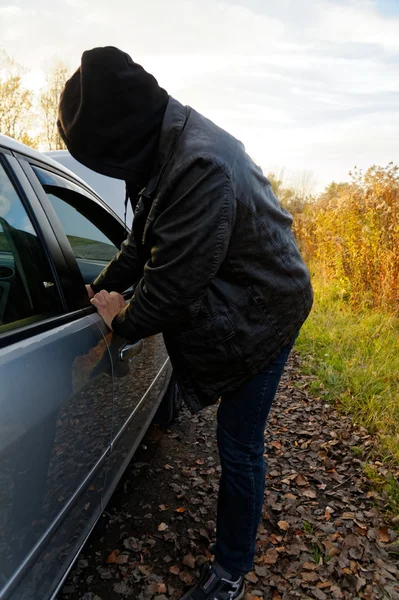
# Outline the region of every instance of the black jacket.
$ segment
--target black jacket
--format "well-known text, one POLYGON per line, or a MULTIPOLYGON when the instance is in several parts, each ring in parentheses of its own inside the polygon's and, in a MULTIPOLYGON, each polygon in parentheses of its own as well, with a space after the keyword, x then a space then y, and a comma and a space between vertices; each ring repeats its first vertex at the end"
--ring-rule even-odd
POLYGON ((221 395, 238 387, 265 368, 296 335, 311 309, 313 297, 308 271, 301 257, 291 229, 292 216, 279 205, 267 179, 246 153, 241 143, 194 110, 170 98, 162 124, 155 163, 157 167, 136 205, 132 232, 119 253, 93 284, 94 290, 122 291, 138 281, 131 303, 112 321, 115 332, 133 342, 162 331, 176 376, 185 398, 193 412, 215 402, 221 395))

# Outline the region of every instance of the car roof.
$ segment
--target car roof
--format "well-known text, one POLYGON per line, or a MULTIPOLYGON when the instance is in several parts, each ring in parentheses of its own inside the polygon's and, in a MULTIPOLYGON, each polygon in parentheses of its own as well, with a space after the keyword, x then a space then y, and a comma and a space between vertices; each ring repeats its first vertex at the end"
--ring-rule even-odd
POLYGON ((59 162, 53 159, 47 154, 38 151, 14 139, 0 133, 0 148, 2 147, 12 151, 40 161, 51 166, 73 178, 82 184, 97 196, 101 195, 93 189, 87 182, 74 172, 69 169, 59 162))

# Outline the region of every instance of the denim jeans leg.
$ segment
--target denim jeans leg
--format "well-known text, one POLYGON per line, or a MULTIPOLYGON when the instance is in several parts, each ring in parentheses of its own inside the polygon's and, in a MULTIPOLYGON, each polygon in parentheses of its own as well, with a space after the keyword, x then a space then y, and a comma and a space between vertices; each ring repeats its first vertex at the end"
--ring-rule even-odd
POLYGON ((252 569, 256 545, 256 535, 261 516, 264 499, 266 468, 264 457, 264 432, 268 415, 274 399, 277 388, 292 346, 286 347, 271 365, 237 390, 222 397, 218 413, 218 422, 217 437, 222 471, 219 491, 217 517, 217 538, 215 556, 218 563, 233 575, 244 575, 252 569))

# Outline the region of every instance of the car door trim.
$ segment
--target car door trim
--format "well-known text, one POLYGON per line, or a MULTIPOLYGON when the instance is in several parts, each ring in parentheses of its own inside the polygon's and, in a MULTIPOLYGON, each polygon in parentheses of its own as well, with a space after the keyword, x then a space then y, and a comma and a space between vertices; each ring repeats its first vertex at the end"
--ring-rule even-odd
POLYGON ((29 338, 68 323, 79 319, 95 311, 86 312, 80 309, 68 313, 51 317, 34 323, 22 326, 0 334, 0 349, 18 342, 29 338))
POLYGON ((139 402, 138 402, 133 411, 115 436, 111 442, 111 452, 117 444, 124 433, 131 423, 140 407, 145 400, 165 368, 170 360, 168 357, 162 366, 153 380, 150 386, 149 386, 139 402))

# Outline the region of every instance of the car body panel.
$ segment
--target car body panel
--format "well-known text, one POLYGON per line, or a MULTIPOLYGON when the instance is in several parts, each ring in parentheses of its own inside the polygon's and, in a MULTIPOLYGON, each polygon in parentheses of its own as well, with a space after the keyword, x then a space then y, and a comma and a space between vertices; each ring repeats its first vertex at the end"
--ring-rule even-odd
POLYGON ((140 438, 140 432, 146 430, 158 404, 157 398, 162 397, 168 384, 171 374, 171 368, 166 352, 162 336, 160 335, 143 340, 141 351, 133 358, 130 364, 130 373, 126 372, 128 367, 125 362, 118 359, 120 348, 117 336, 108 335, 109 345, 114 367, 114 406, 112 436, 112 449, 107 476, 107 487, 114 489, 127 465, 140 438))
MULTIPOLYGON (((24 570, 29 569, 30 555, 38 543, 43 547, 47 546, 53 531, 57 530, 70 506, 79 500, 75 493, 85 494, 89 479, 95 475, 102 483, 85 498, 86 509, 70 529, 71 538, 78 535, 77 528, 84 529, 101 507, 101 497, 105 481, 107 457, 110 451, 113 402, 112 377, 112 365, 106 342, 98 326, 89 315, 0 350, 0 412, 1 416, 0 471, 4 478, 1 484, 1 560, 3 580, 7 577, 21 579, 24 570)), ((23 587, 18 591, 20 599, 24 597, 23 587)), ((7 586, 0 596, 7 598, 7 586)), ((40 565, 41 561, 38 555, 35 565, 40 565)))
POLYGON ((0 600, 46 600, 53 597, 98 518, 158 407, 171 375, 171 367, 161 335, 143 341, 140 351, 131 360, 121 359, 121 351, 129 342, 111 333, 89 302, 84 287, 84 280, 92 275, 93 269, 102 269, 103 261, 76 259, 69 241, 34 169, 40 167, 76 185, 95 216, 109 233, 109 237, 117 246, 126 234, 123 224, 89 186, 65 168, 39 153, 0 135, 0 159, 7 162, 10 175, 53 269, 52 281, 45 283, 57 290, 63 308, 61 314, 19 327, 0 335, 0 600))

